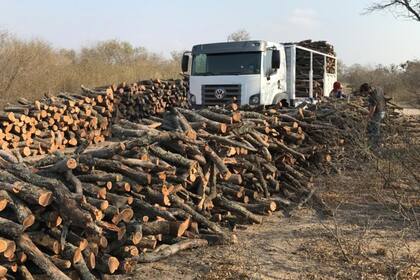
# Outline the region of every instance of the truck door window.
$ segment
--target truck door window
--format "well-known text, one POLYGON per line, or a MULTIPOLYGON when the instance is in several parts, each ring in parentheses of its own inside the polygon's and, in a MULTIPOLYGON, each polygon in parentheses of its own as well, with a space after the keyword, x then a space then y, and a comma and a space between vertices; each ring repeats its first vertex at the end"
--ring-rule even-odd
POLYGON ((195 55, 193 58, 193 66, 192 70, 194 73, 201 74, 206 73, 206 67, 207 55, 205 54, 198 54, 200 55, 195 55))
POLYGON ((277 73, 277 69, 272 69, 271 66, 272 56, 273 52, 272 50, 268 50, 265 52, 264 61, 264 72, 267 77, 273 74, 277 73))

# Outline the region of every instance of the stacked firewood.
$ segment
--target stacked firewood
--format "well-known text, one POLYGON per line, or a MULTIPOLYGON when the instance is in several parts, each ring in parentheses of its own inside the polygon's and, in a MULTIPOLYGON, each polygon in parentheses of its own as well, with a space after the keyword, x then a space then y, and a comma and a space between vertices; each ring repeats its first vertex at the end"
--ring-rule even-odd
POLYGON ((180 79, 174 80, 162 80, 156 79, 154 80, 144 80, 137 83, 128 84, 123 83, 116 87, 114 87, 116 96, 118 96, 119 100, 118 110, 120 115, 130 120, 137 120, 143 117, 154 115, 164 112, 168 106, 174 106, 186 108, 189 108, 188 95, 188 81, 180 79))
POLYGON ((108 130, 114 108, 114 100, 112 90, 100 91, 95 91, 82 87, 81 94, 61 93, 56 96, 47 96, 34 102, 31 102, 23 98, 19 99, 17 104, 7 104, 0 113, 0 141, 1 149, 5 151, 11 151, 24 157, 51 153, 57 150, 62 150, 66 147, 73 147, 78 145, 81 139, 86 139, 92 143, 96 143, 103 142, 109 133, 108 130))
POLYGON ((303 47, 311 49, 334 56, 336 55, 333 45, 332 45, 325 41, 319 41, 306 40, 296 43, 299 45, 303 47))
MULTIPOLYGON (((296 97, 309 97, 310 79, 310 53, 304 50, 298 49, 296 51, 296 97)), ((324 72, 324 57, 314 53, 312 62, 313 90, 313 97, 319 97, 323 96, 324 72)))
MULTIPOLYGON (((297 49, 296 52, 296 97, 309 97, 310 69, 310 54, 308 51, 297 49)), ((327 57, 325 60, 323 55, 317 54, 313 54, 312 58, 313 82, 313 97, 316 98, 323 96, 324 86, 324 65, 327 73, 335 74, 336 67, 335 63, 335 59, 327 57)), ((316 41, 306 40, 294 44, 330 55, 335 56, 334 47, 325 41, 316 41)))
POLYGON ((163 115, 146 117, 135 123, 123 119, 112 126, 113 137, 118 141, 102 147, 89 147, 86 141, 70 154, 60 152, 36 158, 18 159, 6 150, 0 153, 0 278, 17 279, 30 279, 41 274, 52 279, 69 279, 75 277, 94 279, 111 274, 130 272, 135 263, 156 261, 180 250, 210 244, 223 244, 237 242, 232 230, 239 223, 262 223, 262 217, 280 209, 289 210, 309 202, 321 210, 327 210, 317 196, 312 180, 311 161, 326 162, 332 158, 321 145, 307 144, 307 131, 329 128, 328 124, 309 124, 315 117, 313 111, 261 108, 257 111, 210 108, 197 111, 171 107, 163 115))
MULTIPOLYGON (((297 43, 297 44, 303 47, 304 47, 315 50, 319 52, 327 54, 332 56, 336 56, 336 54, 333 45, 330 44, 325 41, 318 41, 307 40, 297 43)), ((333 74, 335 73, 336 63, 335 59, 327 57, 326 60, 326 71, 333 74)), ((322 66, 324 65, 323 58, 322 59, 322 66)))

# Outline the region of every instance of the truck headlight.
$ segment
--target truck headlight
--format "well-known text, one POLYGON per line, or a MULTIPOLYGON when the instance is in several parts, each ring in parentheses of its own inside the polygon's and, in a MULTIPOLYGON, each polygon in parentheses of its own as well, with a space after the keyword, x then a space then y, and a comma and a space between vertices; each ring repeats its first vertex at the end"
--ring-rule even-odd
POLYGON ((260 103, 260 94, 254 94, 256 95, 252 95, 249 99, 249 104, 252 105, 259 105, 260 103))
POLYGON ((195 105, 196 103, 196 96, 195 95, 190 93, 189 96, 189 100, 192 105, 195 105))

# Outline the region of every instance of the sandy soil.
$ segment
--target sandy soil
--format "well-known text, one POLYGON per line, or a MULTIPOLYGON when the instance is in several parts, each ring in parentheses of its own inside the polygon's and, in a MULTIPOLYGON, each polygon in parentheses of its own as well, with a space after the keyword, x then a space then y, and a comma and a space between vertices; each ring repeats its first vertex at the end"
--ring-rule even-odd
POLYGON ((412 108, 404 108, 402 111, 403 114, 411 116, 420 116, 420 109, 412 108))
POLYGON ((361 171, 351 171, 344 174, 318 178, 319 192, 334 213, 333 217, 322 217, 309 207, 301 209, 288 218, 281 211, 267 218, 262 225, 253 225, 238 231, 239 243, 231 246, 215 246, 182 252, 178 255, 157 263, 139 265, 133 274, 122 279, 315 279, 420 279, 420 214, 420 199, 418 188, 412 188, 411 182, 398 178, 384 187, 383 175, 375 172, 376 164, 371 164, 364 174, 377 174, 368 179, 360 177, 361 171))

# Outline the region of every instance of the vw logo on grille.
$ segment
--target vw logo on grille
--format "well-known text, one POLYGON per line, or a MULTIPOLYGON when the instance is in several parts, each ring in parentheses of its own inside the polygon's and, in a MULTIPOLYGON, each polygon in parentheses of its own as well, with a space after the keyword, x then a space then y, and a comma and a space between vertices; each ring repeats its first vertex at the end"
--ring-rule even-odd
POLYGON ((215 90, 215 95, 214 93, 215 98, 219 100, 223 99, 225 95, 225 91, 222 89, 220 88, 215 90))

